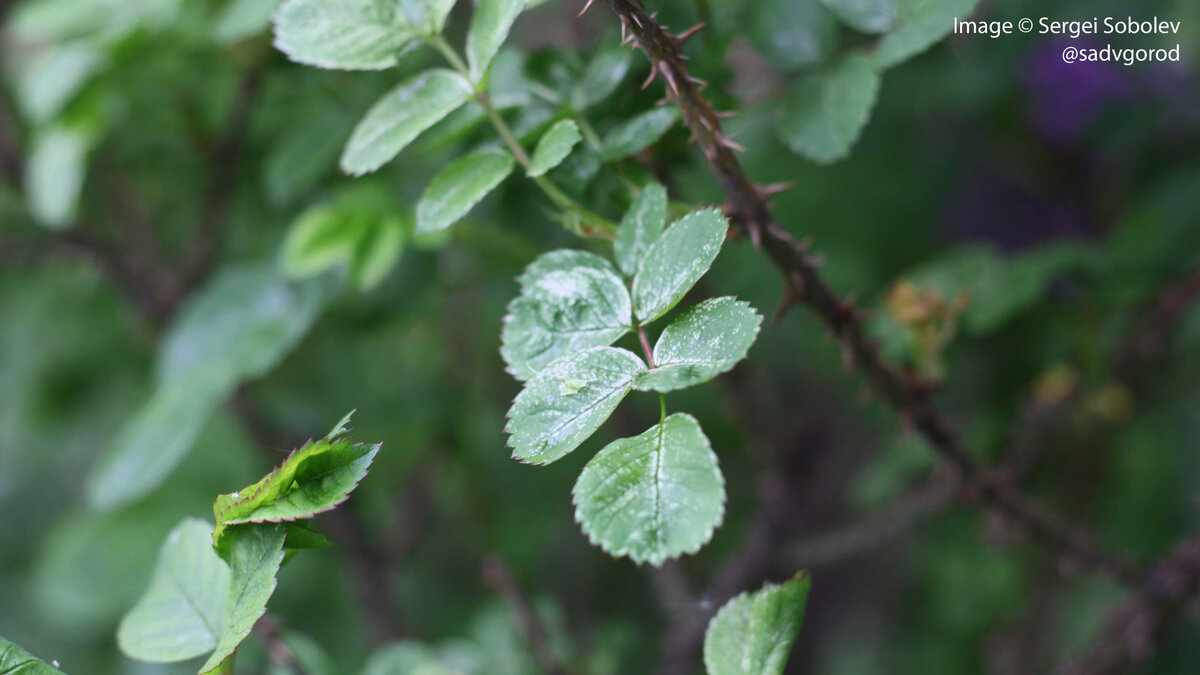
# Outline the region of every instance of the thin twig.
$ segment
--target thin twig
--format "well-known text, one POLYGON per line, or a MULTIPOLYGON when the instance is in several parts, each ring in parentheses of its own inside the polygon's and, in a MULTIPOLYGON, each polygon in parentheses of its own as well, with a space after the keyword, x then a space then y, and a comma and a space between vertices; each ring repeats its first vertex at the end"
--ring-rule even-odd
POLYGON ((682 59, 676 39, 666 34, 637 0, 606 0, 626 30, 633 33, 639 46, 667 84, 666 95, 679 109, 727 199, 729 211, 757 248, 765 251, 784 277, 787 293, 810 308, 826 326, 842 348, 847 365, 858 366, 877 394, 917 431, 966 484, 977 485, 976 498, 1021 531, 1084 567, 1131 584, 1141 580, 1141 573, 1126 560, 1101 548, 1090 536, 1053 515, 1018 490, 993 480, 967 449, 947 421, 927 400, 927 390, 886 363, 866 334, 854 305, 839 298, 819 274, 816 260, 775 219, 760 188, 750 181, 733 152, 735 145, 723 134, 718 117, 695 85, 682 59))
POLYGON ((1106 621, 1104 627, 1078 659, 1062 667, 1059 671, 1065 675, 1106 675, 1125 672, 1144 660, 1154 649, 1170 619, 1200 594, 1200 532, 1179 544, 1166 558, 1153 567, 1143 588, 1134 598, 1114 610, 1106 621))

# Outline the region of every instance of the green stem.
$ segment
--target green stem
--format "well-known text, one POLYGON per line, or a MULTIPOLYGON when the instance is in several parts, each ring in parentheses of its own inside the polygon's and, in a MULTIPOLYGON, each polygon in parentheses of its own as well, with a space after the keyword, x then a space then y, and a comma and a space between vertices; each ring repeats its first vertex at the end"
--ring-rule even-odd
MULTIPOLYGON (((589 234, 611 239, 617 229, 617 224, 589 210, 571 198, 544 176, 532 177, 533 182, 562 210, 577 215, 580 223, 591 227, 591 232, 580 231, 580 234, 589 234)), ((475 83, 475 97, 488 116, 493 126, 517 161, 527 170, 531 167, 531 159, 522 147, 510 128, 490 102, 487 92, 481 89, 481 83, 475 83)), ((471 81, 469 69, 443 36, 439 35, 427 40, 429 44, 439 51, 450 65, 464 77, 471 81)))
POLYGON ((601 140, 596 132, 584 116, 574 113, 573 118, 585 140, 592 149, 598 152, 602 149, 603 145, 601 140))
POLYGON ((665 423, 665 419, 667 415, 666 410, 665 399, 665 395, 660 393, 659 397, 660 401, 660 424, 665 423))

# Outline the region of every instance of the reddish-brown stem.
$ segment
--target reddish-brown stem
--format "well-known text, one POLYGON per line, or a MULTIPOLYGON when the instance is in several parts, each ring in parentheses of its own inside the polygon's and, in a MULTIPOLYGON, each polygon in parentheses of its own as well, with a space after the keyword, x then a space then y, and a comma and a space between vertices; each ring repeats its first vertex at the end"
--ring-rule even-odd
POLYGON ((637 329, 640 344, 648 366, 651 368, 655 368, 652 352, 647 335, 643 326, 639 325, 637 329))

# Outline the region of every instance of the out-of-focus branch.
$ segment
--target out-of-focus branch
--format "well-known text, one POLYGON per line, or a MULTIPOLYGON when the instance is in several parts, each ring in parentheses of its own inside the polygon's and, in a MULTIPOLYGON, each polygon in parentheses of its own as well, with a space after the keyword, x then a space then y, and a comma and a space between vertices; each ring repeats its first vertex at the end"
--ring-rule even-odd
POLYGON ((1122 380, 1131 380, 1148 365, 1155 363, 1161 358, 1182 319, 1200 296, 1200 265, 1196 266, 1187 277, 1163 289, 1143 312, 1140 319, 1116 354, 1114 371, 1122 380))
POLYGON ((486 583, 500 593, 515 613, 531 653, 543 671, 551 675, 571 675, 573 671, 552 648, 534 608, 503 559, 494 553, 485 557, 483 564, 483 576, 486 583))
POLYGON ((956 472, 963 483, 975 485, 978 500, 1017 529, 1079 565, 1127 583, 1139 582, 1142 574, 1133 565, 1095 543, 1088 534, 1066 523, 1008 484, 994 480, 975 459, 946 420, 928 401, 928 388, 908 378, 885 361, 866 334, 859 315, 851 303, 838 297, 819 274, 817 260, 776 221, 767 203, 768 190, 751 182, 733 152, 738 146, 723 133, 718 116, 699 91, 700 81, 690 76, 681 53, 681 38, 667 34, 637 0, 606 0, 622 24, 622 31, 631 36, 650 60, 654 73, 666 82, 666 96, 677 106, 727 199, 727 209, 756 246, 767 254, 785 279, 785 300, 782 310, 793 304, 805 304, 823 322, 841 347, 847 365, 857 366, 876 393, 927 441, 928 445, 956 472))
POLYGON ((229 205, 240 177, 240 161, 254 104, 261 80, 259 70, 252 69, 242 76, 220 137, 215 140, 208 155, 209 175, 201 217, 181 264, 181 293, 185 294, 206 276, 216 257, 226 227, 229 205))
POLYGON ((1059 669, 1063 675, 1106 675, 1125 672, 1144 660, 1153 650, 1170 619, 1200 595, 1200 532, 1180 543, 1167 557, 1153 567, 1143 588, 1132 598, 1111 613, 1101 631, 1078 659, 1059 669))

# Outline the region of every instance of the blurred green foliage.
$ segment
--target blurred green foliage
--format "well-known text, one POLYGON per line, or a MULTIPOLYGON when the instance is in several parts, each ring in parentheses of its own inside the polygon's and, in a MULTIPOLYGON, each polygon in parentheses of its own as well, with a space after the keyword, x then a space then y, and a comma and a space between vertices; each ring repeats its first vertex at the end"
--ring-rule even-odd
MULTIPOLYGON (((574 521, 569 487, 602 442, 595 438, 555 465, 534 469, 509 459, 503 417, 518 389, 499 356, 501 319, 522 268, 547 249, 603 246, 574 238, 529 181, 508 180, 449 230, 413 236, 416 203, 437 170, 491 138, 482 109, 468 103, 367 180, 340 175, 337 161, 356 121, 403 77, 438 63, 431 53, 402 52, 393 71, 344 73, 299 66, 271 47, 271 0, 23 0, 6 17, 0 149, 20 160, 0 191, 0 636, 74 673, 172 673, 119 655, 115 626, 146 588, 162 538, 185 516, 210 517, 212 496, 251 482, 351 407, 358 437, 384 442, 372 472, 355 495, 353 516, 367 539, 357 548, 325 517, 315 521, 339 545, 291 561, 269 611, 306 673, 391 672, 387 664, 435 659, 468 672, 539 673, 516 611, 480 574, 485 554, 503 558, 530 597, 553 648, 586 674, 651 672, 671 615, 655 598, 655 576, 590 546, 574 521), (357 556, 384 570, 383 600, 403 631, 383 636, 364 610, 357 556), (198 420, 170 415, 170 395, 205 404, 198 420), (137 439, 136 421, 164 414, 143 428, 187 443, 137 439), (304 255, 314 240, 333 234, 335 256, 304 255), (134 262, 132 278, 114 277, 109 251, 134 262), (283 280, 284 264, 318 276, 299 284, 283 280), (278 433, 266 440, 246 423, 252 417, 278 433), (173 356, 183 330, 194 343, 173 356)), ((1056 42, 1036 36, 958 36, 892 67, 928 41, 902 21, 937 2, 654 0, 661 21, 675 27, 710 22, 687 46, 692 66, 736 134, 746 169, 758 182, 795 181, 772 202, 782 223, 826 258, 822 272, 839 292, 857 297, 886 353, 942 387, 936 399, 981 458, 998 463, 1008 456, 1027 405, 1064 389, 1066 403, 1028 477, 1028 489, 1139 560, 1152 561, 1197 524, 1200 311, 1188 309, 1161 359, 1123 373, 1117 358, 1156 295, 1200 264, 1200 77, 1200 14, 1192 0, 982 3, 977 17, 1158 15, 1184 21, 1183 63, 1094 68, 1057 63, 1056 42), (848 101, 861 123, 814 149, 790 110, 821 112, 796 89, 838 77, 853 52, 869 50, 886 69, 871 100, 848 101)), ((1068 569, 969 506, 953 505, 887 546, 813 571, 808 611, 788 672, 1041 672, 1085 645, 1123 588, 1068 569)), ((810 318, 798 310, 764 329, 750 357, 725 383, 678 393, 678 406, 701 418, 727 479, 726 519, 708 547, 681 565, 694 591, 741 549, 774 480, 784 480, 790 508, 780 547, 888 505, 935 470, 931 456, 882 405, 860 402, 862 383, 844 373, 840 353, 810 318)), ((629 187, 659 178, 669 187, 671 218, 722 195, 670 109, 653 109, 663 85, 637 89, 649 71, 643 56, 617 47, 618 25, 602 3, 577 21, 578 4, 549 0, 524 13, 491 70, 491 97, 527 150, 559 119, 579 120, 584 140, 548 176, 575 200, 614 220, 630 205, 629 187)), ((704 282, 706 295, 736 295, 763 309, 779 302, 779 277, 749 245, 729 243, 704 282)), ((1171 629, 1145 672, 1195 673, 1200 657, 1194 625, 1171 629)), ((630 437, 659 420, 658 396, 634 391, 610 425, 630 437)), ((251 639, 239 653, 239 670, 269 672, 264 646, 251 639)), ((471 12, 465 0, 449 15, 447 34, 459 45, 471 12)), ((765 573, 774 582, 792 578, 796 566, 781 555, 765 573)))

